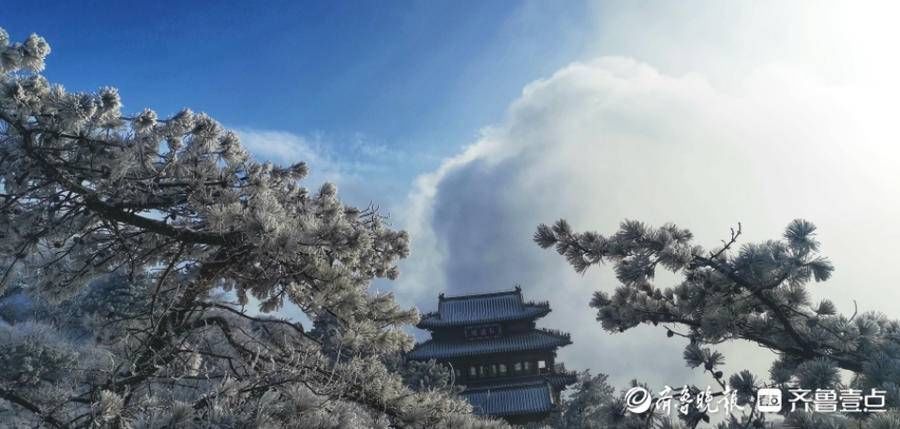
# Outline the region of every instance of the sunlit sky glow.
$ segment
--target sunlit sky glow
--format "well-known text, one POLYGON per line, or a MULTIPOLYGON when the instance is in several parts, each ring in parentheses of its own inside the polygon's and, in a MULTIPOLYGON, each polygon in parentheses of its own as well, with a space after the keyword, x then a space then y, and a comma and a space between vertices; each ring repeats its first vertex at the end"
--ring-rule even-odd
MULTIPOLYGON (((626 216, 658 224, 671 220, 694 231, 701 243, 714 247, 738 221, 743 223, 747 241, 775 238, 792 218, 804 217, 818 224, 824 249, 838 268, 832 281, 812 287, 817 297, 831 297, 842 312, 876 310, 900 316, 900 294, 892 268, 900 249, 900 150, 897 145, 900 8, 895 2, 842 2, 718 1, 565 3, 565 10, 553 2, 430 2, 273 3, 237 2, 207 6, 146 3, 140 9, 111 2, 5 5, 3 26, 17 39, 37 31, 53 44, 47 75, 71 89, 90 90, 105 84, 120 87, 128 112, 151 106, 166 114, 185 106, 207 112, 238 131, 257 156, 283 162, 309 160, 316 180, 334 180, 352 202, 377 202, 396 226, 410 230, 414 244, 400 281, 376 285, 394 290, 404 303, 432 310, 439 291, 468 292, 508 288, 519 282, 533 299, 549 299, 555 310, 543 324, 572 332, 574 343, 559 354, 572 367, 610 373, 618 386, 635 377, 654 384, 704 382, 677 358, 656 362, 647 356, 679 356, 683 344, 666 338, 660 329, 643 328, 621 335, 604 334, 587 305, 592 290, 616 287, 608 267, 599 267, 583 277, 573 274, 560 256, 538 249, 529 239, 536 225, 567 216, 576 226, 611 233, 626 216)), ((725 346, 729 368, 766 370, 772 356, 746 344, 725 346)))

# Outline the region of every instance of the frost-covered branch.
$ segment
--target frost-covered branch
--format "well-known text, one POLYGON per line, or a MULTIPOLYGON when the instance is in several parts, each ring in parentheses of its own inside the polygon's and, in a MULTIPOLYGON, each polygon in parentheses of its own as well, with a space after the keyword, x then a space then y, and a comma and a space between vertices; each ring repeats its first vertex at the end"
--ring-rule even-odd
POLYGON ((0 363, 0 411, 16 425, 47 425, 65 427, 420 427, 466 425, 487 427, 499 424, 474 418, 468 405, 452 396, 450 389, 411 390, 385 361, 411 347, 412 339, 400 329, 419 318, 415 310, 400 308, 391 295, 368 292, 372 279, 397 277, 396 261, 408 255, 407 233, 390 229, 375 209, 348 206, 338 198, 336 186, 327 183, 312 191, 304 186, 306 163, 282 167, 251 159, 236 135, 205 114, 185 109, 166 119, 149 109, 125 116, 117 90, 106 87, 92 93, 68 91, 40 75, 51 47, 35 34, 22 43, 12 43, 0 29, 0 363), (331 320, 331 328, 310 333, 297 324, 266 316, 288 304, 298 308, 313 321, 331 320), (258 314, 251 315, 230 305, 234 299, 242 307, 258 302, 258 314), (335 342, 343 346, 339 355, 329 352, 335 342))
MULTIPOLYGON (((801 385, 805 388, 832 387, 836 382, 837 367, 855 373, 855 387, 883 389, 895 408, 900 395, 900 323, 876 312, 863 313, 849 318, 837 313, 832 301, 811 302, 806 288, 811 281, 822 282, 829 279, 834 268, 829 260, 820 254, 815 225, 799 218, 788 225, 781 239, 737 247, 741 231, 740 225, 719 248, 708 250, 693 243, 693 234, 670 223, 656 229, 636 221, 624 221, 615 235, 607 236, 594 232, 575 233, 566 221, 560 220, 554 226, 540 225, 533 238, 543 248, 553 248, 569 262, 577 272, 584 273, 590 266, 610 262, 621 285, 612 293, 597 290, 591 302, 603 327, 611 332, 623 332, 639 324, 670 324, 683 327, 690 347, 736 339, 752 341, 780 354, 772 369, 772 383, 778 386, 801 385), (680 282, 670 287, 658 286, 654 278, 658 268, 680 275, 680 282)), ((703 362, 686 351, 689 366, 702 365, 715 376, 716 362, 703 362)), ((675 330, 666 326, 667 337, 675 336, 675 330)), ((748 395, 759 386, 744 386, 748 395)))

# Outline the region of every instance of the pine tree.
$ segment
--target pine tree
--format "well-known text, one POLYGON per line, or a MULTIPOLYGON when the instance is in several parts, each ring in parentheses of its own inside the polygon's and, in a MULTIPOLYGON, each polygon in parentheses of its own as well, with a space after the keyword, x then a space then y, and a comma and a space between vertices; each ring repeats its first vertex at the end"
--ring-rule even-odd
POLYGON ((7 304, 0 334, 0 419, 15 426, 80 427, 492 427, 500 424, 472 418, 469 406, 441 389, 410 390, 384 363, 384 357, 410 349, 413 340, 400 329, 418 319, 417 311, 400 308, 389 294, 368 292, 371 279, 397 277, 396 262, 408 254, 407 235, 386 226, 377 211, 342 204, 332 183, 313 191, 301 185, 308 168, 304 163, 283 167, 252 160, 236 135, 205 114, 185 109, 166 119, 149 109, 125 116, 117 89, 106 87, 92 93, 70 92, 40 75, 51 47, 35 34, 22 43, 13 43, 0 31, 0 291, 7 299, 42 310, 25 316, 7 304), (316 330, 270 315, 288 302, 317 322, 316 330), (245 310, 256 301, 261 314, 245 310))
MULTIPOLYGON (((891 412, 867 419, 867 428, 900 428, 897 411, 900 394, 900 323, 876 312, 855 313, 849 317, 837 313, 832 301, 811 302, 807 289, 808 283, 828 281, 835 267, 821 254, 815 225, 799 218, 788 225, 781 239, 736 246, 741 233, 740 225, 720 247, 708 251, 695 244, 690 231, 671 224, 656 228, 637 221, 625 220, 615 234, 608 237, 595 232, 574 232, 564 219, 551 226, 539 225, 534 241, 543 248, 553 248, 581 274, 591 266, 606 262, 611 263, 620 284, 612 294, 597 290, 591 302, 604 329, 613 333, 624 332, 640 324, 661 325, 667 336, 688 339, 684 357, 688 366, 705 370, 723 389, 734 389, 746 404, 763 387, 816 389, 841 387, 840 368, 855 375, 849 385, 855 389, 884 391, 891 412), (776 352, 779 357, 773 364, 767 382, 746 370, 727 378, 718 368, 724 363, 724 356, 709 346, 736 339, 751 341, 776 352), (658 268, 680 274, 680 283, 667 287, 656 285, 655 274, 658 268)), ((820 415, 813 417, 793 414, 788 417, 797 428, 818 428, 826 418, 838 427, 851 427, 848 419, 820 415)), ((726 427, 747 427, 764 423, 764 414, 751 412, 722 425, 726 427)), ((696 420, 686 422, 693 427, 700 422, 696 420)))

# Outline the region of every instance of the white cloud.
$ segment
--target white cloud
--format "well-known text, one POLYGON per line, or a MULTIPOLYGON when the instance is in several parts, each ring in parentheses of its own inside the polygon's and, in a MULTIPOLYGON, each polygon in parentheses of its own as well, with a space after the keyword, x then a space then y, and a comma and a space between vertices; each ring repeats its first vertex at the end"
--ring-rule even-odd
POLYGON ((341 198, 347 203, 362 206, 373 204, 389 207, 397 203, 391 198, 402 193, 401 188, 407 186, 405 182, 394 177, 398 167, 410 160, 405 153, 368 139, 365 135, 336 136, 317 134, 307 136, 279 130, 264 130, 238 127, 234 130, 239 134, 244 145, 256 159, 285 165, 301 161, 306 162, 311 173, 304 181, 305 186, 316 189, 325 181, 338 185, 341 198))
MULTIPOLYGON (((608 267, 598 267, 583 277, 575 274, 557 254, 539 249, 530 239, 537 224, 566 217, 578 228, 612 233, 621 219, 636 218, 655 224, 671 221, 693 230, 700 243, 714 247, 738 221, 743 222, 746 240, 775 239, 790 220, 801 216, 819 224, 825 253, 833 258, 838 270, 831 282, 813 287, 814 295, 833 297, 841 310, 852 313, 854 298, 862 308, 900 314, 900 296, 887 269, 900 244, 900 193, 900 151, 893 143, 897 133, 879 110, 883 95, 863 87, 829 84, 783 64, 757 68, 728 91, 715 88, 701 75, 669 76, 633 59, 609 57, 568 66, 549 78, 528 85, 510 107, 506 120, 485 130, 480 139, 433 172, 419 177, 410 196, 406 225, 413 238, 412 256, 402 265, 403 273, 396 287, 401 297, 427 310, 433 309, 438 291, 469 292, 508 288, 519 282, 533 299, 549 299, 554 310, 542 324, 573 332, 574 345, 561 349, 560 358, 575 367, 610 373, 619 387, 632 377, 658 384, 710 383, 685 368, 681 360, 682 342, 666 339, 662 330, 645 327, 616 336, 604 333, 587 304, 594 289, 612 290, 617 284, 608 267)), ((727 345, 730 369, 766 370, 771 356, 749 345, 727 345)))
POLYGON ((312 178, 333 182, 340 182, 346 175, 345 168, 331 159, 321 141, 285 131, 239 128, 235 130, 241 138, 242 143, 257 160, 270 161, 281 166, 302 161, 307 163, 311 170, 312 178))
MULTIPOLYGON (((587 303, 594 289, 612 290, 617 284, 608 267, 598 267, 582 277, 573 273, 560 256, 540 249, 529 240, 537 224, 566 217, 578 228, 610 233, 623 218, 636 218, 656 224, 671 221, 692 229, 702 245, 715 246, 736 222, 743 222, 746 240, 774 239, 791 219, 802 216, 819 224, 824 249, 838 267, 833 280, 811 288, 815 295, 833 298, 841 311, 852 313, 855 299, 861 310, 878 309, 896 317, 900 312, 900 292, 893 286, 892 255, 900 254, 900 175, 895 112, 900 88, 896 78, 900 65, 891 54, 897 35, 894 12, 873 4, 806 3, 693 1, 686 4, 598 3, 596 33, 586 36, 586 55, 603 59, 577 62, 525 88, 502 121, 484 129, 478 140, 415 181, 405 204, 390 204, 400 186, 383 184, 405 161, 382 146, 352 144, 333 149, 321 139, 268 131, 244 130, 244 140, 259 157, 309 161, 313 172, 338 181, 343 190, 393 206, 413 238, 412 256, 402 264, 403 275, 393 287, 403 301, 431 310, 440 291, 460 292, 499 289, 521 283, 530 297, 550 300, 555 310, 542 324, 572 331, 575 344, 562 350, 560 358, 573 366, 611 373, 619 387, 631 376, 656 383, 710 382, 705 378, 694 379, 680 360, 682 343, 666 339, 660 329, 640 328, 618 336, 603 333, 587 303)), ((730 368, 765 370, 769 358, 751 345, 726 346, 730 368)))

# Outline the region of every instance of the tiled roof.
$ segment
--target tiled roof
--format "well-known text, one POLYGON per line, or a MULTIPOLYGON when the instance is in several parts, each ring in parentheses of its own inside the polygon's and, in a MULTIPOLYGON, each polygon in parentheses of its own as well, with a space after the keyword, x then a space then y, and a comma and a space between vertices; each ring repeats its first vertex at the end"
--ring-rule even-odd
POLYGON ((515 352, 533 350, 540 350, 559 347, 571 344, 570 335, 541 329, 536 329, 526 333, 497 338, 474 341, 452 342, 437 342, 433 340, 429 340, 416 346, 407 356, 413 360, 437 359, 443 359, 494 353, 515 352))
POLYGON ((418 326, 422 328, 430 328, 465 325, 491 322, 537 318, 546 315, 550 310, 549 304, 545 302, 537 303, 523 301, 520 287, 510 291, 449 297, 440 296, 438 311, 425 314, 418 326))
POLYGON ((489 388, 489 386, 512 386, 529 385, 541 382, 546 382, 555 388, 562 390, 573 384, 577 381, 577 373, 570 371, 564 371, 560 372, 555 372, 539 374, 532 374, 520 376, 509 376, 501 378, 490 378, 469 380, 467 384, 470 390, 489 388))
POLYGON ((478 415, 508 416, 548 412, 553 409, 551 386, 546 382, 538 382, 533 384, 524 385, 502 386, 488 388, 468 390, 460 394, 473 406, 473 411, 478 415))
POLYGON ((576 382, 577 380, 577 375, 573 372, 564 372, 562 373, 553 373, 544 375, 545 379, 552 385, 557 387, 564 388, 576 382))

